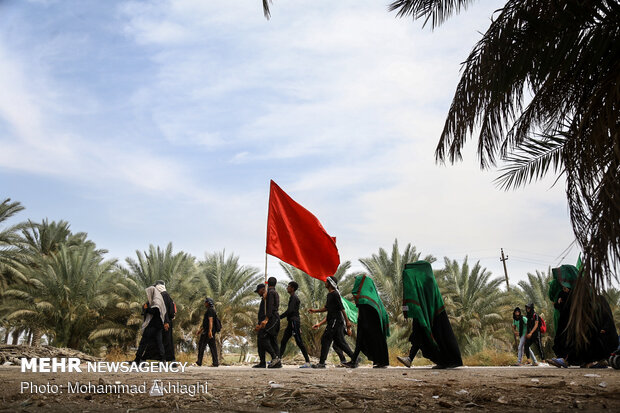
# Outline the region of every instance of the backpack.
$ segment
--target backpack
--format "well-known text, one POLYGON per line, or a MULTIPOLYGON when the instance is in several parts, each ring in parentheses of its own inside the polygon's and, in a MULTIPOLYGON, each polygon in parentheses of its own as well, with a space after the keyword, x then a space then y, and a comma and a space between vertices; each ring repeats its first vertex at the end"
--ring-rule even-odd
POLYGON ((545 334, 547 331, 547 327, 546 323, 543 318, 539 316, 538 315, 539 321, 539 329, 541 334, 545 334))
POLYGON ((213 334, 218 333, 221 331, 222 325, 220 320, 218 316, 217 318, 217 313, 215 317, 214 316, 213 327, 213 334))

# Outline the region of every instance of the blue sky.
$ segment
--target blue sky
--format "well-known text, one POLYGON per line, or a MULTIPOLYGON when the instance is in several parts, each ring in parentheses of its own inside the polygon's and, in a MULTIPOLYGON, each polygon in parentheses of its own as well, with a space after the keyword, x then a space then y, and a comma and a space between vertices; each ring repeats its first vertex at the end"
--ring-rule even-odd
MULTIPOLYGON (((497 171, 479 171, 472 142, 463 163, 443 167, 434 162, 434 150, 459 77, 460 64, 488 25, 492 13, 503 1, 481 1, 434 31, 387 12, 388 1, 324 0, 275 1, 270 22, 263 18, 261 1, 178 0, 138 1, 3 0, 0 7, 0 194, 21 202, 27 208, 18 218, 68 220, 74 231, 84 231, 112 256, 122 260, 151 245, 173 245, 202 259, 204 253, 225 249, 240 256, 242 263, 263 268, 267 201, 270 178, 319 218, 327 230, 337 239, 342 260, 351 260, 360 269, 357 259, 390 247, 396 237, 403 246, 411 242, 424 254, 461 259, 467 254, 498 276, 503 274, 498 252, 502 246, 509 256, 509 274, 512 280, 524 279, 526 273, 556 265, 574 238, 568 217, 563 180, 553 187, 551 178, 517 191, 501 192, 493 183, 497 171)), ((578 251, 573 247, 563 262, 575 263, 578 251)), ((277 269, 277 259, 269 258, 270 268, 277 269)))

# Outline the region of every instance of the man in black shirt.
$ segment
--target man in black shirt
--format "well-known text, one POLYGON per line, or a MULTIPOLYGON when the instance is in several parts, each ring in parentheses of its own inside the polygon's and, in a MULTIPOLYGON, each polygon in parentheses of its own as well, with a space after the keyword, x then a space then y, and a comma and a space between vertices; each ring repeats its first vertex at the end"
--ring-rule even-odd
POLYGON ((266 361, 265 356, 268 352, 272 359, 269 368, 281 368, 282 366, 279 356, 279 349, 277 341, 280 325, 280 318, 278 313, 279 303, 279 296, 275 288, 277 281, 273 276, 268 279, 268 289, 265 289, 264 284, 259 284, 255 291, 263 298, 259 304, 258 319, 258 323, 254 330, 258 332, 258 338, 257 342, 260 361, 254 368, 262 368, 266 367, 266 361))
POLYGON ((214 305, 214 301, 210 298, 206 298, 205 303, 206 311, 204 316, 202 325, 198 332, 200 339, 198 345, 198 358, 196 364, 201 367, 205 349, 208 344, 211 353, 213 367, 218 367, 219 363, 216 344, 215 335, 218 332, 216 328, 216 322, 217 316, 214 305))
POLYGON ((175 352, 173 338, 173 322, 176 312, 176 307, 172 299, 167 291, 163 280, 157 280, 154 286, 160 292, 166 307, 166 318, 162 335, 163 342, 165 353, 165 360, 170 362, 175 361, 175 352))
POLYGON ((290 295, 287 310, 280 315, 280 319, 286 318, 288 322, 287 328, 285 330, 280 346, 280 359, 283 356, 289 339, 293 336, 305 359, 305 364, 299 367, 302 368, 306 368, 310 367, 310 360, 301 336, 300 325, 300 316, 299 312, 300 304, 300 300, 295 291, 298 289, 298 283, 294 281, 290 281, 287 287, 287 291, 290 295))
POLYGON ((527 325, 527 331, 524 352, 524 354, 528 355, 530 350, 530 346, 534 344, 537 346, 539 354, 540 354, 541 360, 545 361, 544 353, 544 349, 542 343, 542 337, 540 331, 540 318, 534 310, 534 304, 530 303, 525 306, 526 311, 527 325))
MULTIPOLYGON (((325 364, 329 351, 330 346, 334 343, 351 358, 353 356, 353 352, 350 348, 344 337, 345 331, 350 332, 351 324, 347 316, 339 293, 337 290, 337 283, 334 277, 328 277, 325 283, 325 285, 329 292, 327 296, 325 308, 317 309, 309 309, 309 313, 314 313, 327 312, 327 316, 325 321, 327 325, 325 330, 321 339, 321 353, 319 363, 311 366, 314 368, 325 368, 325 364)), ((321 323, 314 325, 313 328, 317 328, 321 323)))

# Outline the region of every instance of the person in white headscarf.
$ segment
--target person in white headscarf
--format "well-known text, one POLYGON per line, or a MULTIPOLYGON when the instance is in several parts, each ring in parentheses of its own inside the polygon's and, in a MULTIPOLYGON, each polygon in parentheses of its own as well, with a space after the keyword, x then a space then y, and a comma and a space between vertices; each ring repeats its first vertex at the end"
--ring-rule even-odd
POLYGON ((175 350, 173 336, 173 322, 176 312, 176 306, 173 300, 167 291, 163 280, 159 280, 155 282, 154 287, 161 293, 166 309, 166 318, 164 322, 164 330, 162 334, 165 353, 165 360, 169 362, 175 361, 175 350))
POLYGON ((142 336, 136 353, 135 362, 138 363, 145 360, 148 349, 151 345, 156 346, 159 361, 165 361, 165 353, 163 345, 162 336, 164 329, 164 323, 166 319, 166 307, 161 294, 155 287, 151 286, 146 288, 147 302, 143 306, 144 321, 141 328, 142 332, 142 336))

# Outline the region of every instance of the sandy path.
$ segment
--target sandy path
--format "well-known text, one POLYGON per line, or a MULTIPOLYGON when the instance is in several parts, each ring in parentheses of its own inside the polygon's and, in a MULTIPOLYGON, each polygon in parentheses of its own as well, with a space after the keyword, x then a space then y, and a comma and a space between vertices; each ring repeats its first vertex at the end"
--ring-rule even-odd
POLYGON ((0 412, 9 411, 31 412, 40 411, 108 411, 112 412, 194 410, 237 411, 242 412, 265 411, 356 410, 376 411, 451 410, 464 411, 534 411, 557 412, 573 409, 620 411, 620 371, 609 369, 588 370, 575 368, 559 369, 552 367, 473 367, 439 371, 424 367, 413 368, 393 367, 386 369, 373 369, 366 367, 351 369, 330 368, 323 370, 301 369, 289 366, 282 369, 272 370, 241 367, 189 367, 185 373, 110 374, 92 373, 21 373, 19 367, 0 367, 0 380, 2 392, 0 412), (118 394, 68 393, 68 383, 75 387, 76 383, 97 385, 101 383, 113 384, 118 381, 124 384, 144 385, 146 394, 118 394), (154 379, 160 379, 164 385, 179 385, 177 392, 158 397, 148 396, 154 379), (22 382, 38 385, 57 385, 63 394, 32 393, 30 388, 20 393, 22 382), (208 393, 194 396, 178 393, 183 385, 193 385, 208 382, 208 393))

